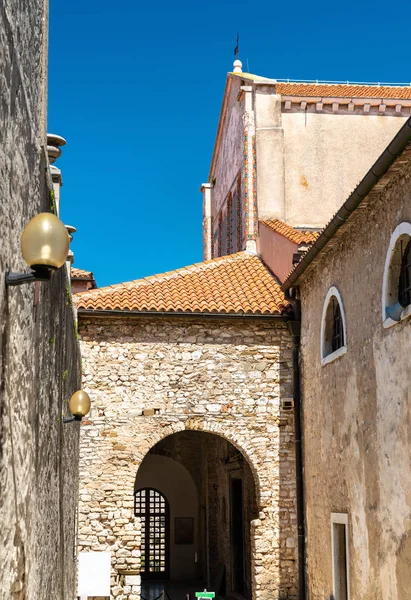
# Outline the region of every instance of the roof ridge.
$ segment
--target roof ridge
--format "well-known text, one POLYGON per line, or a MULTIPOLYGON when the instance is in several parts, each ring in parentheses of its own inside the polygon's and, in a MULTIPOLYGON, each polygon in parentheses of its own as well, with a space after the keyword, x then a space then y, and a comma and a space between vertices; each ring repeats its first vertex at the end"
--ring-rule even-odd
POLYGON ((338 86, 365 87, 388 88, 405 88, 410 87, 410 83, 393 83, 385 82, 387 83, 369 82, 354 82, 346 81, 348 82, 338 81, 334 82, 328 81, 306 81, 292 80, 276 79, 278 84, 302 85, 313 86, 329 86, 333 87, 338 86))
POLYGON ((241 251, 236 253, 222 256, 185 266, 174 270, 152 275, 138 279, 119 283, 101 287, 94 290, 90 290, 82 292, 78 292, 74 295, 83 297, 87 295, 94 295, 100 292, 108 292, 113 289, 133 287, 138 287, 145 284, 151 284, 159 282, 192 273, 199 269, 203 270, 207 269, 214 268, 226 262, 234 262, 237 260, 243 260, 257 256, 246 251, 241 251))
POLYGON ((297 228, 279 219, 265 219, 260 221, 260 222, 273 231, 293 242, 297 244, 303 244, 305 243, 312 244, 319 235, 319 229, 297 228))
POLYGON ((280 315, 288 304, 281 291, 280 284, 273 274, 256 254, 245 251, 202 262, 154 277, 112 286, 74 295, 77 308, 89 311, 110 311, 168 313, 197 313, 273 315, 280 315))

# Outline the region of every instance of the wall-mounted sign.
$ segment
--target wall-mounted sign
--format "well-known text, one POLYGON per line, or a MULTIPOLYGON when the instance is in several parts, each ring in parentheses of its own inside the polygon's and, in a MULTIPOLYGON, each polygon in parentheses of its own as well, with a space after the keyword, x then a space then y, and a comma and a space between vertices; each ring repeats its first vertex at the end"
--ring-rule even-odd
POLYGON ((80 598, 92 596, 110 597, 110 582, 111 552, 80 552, 78 562, 78 594, 80 598))
POLYGON ((191 517, 175 517, 174 526, 174 543, 177 545, 188 545, 194 543, 194 519, 191 517))

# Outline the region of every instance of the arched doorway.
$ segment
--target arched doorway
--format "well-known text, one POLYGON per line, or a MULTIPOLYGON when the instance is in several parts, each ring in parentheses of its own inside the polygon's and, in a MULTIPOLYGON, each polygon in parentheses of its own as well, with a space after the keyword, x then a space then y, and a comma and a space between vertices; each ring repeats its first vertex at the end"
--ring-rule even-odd
POLYGON ((178 597, 177 590, 182 593, 198 591, 206 587, 222 597, 252 598, 252 538, 251 521, 259 516, 254 478, 247 459, 232 443, 217 434, 187 430, 169 435, 153 446, 143 460, 136 476, 136 515, 143 519, 144 541, 141 550, 144 555, 143 584, 143 597, 150 598, 150 580, 170 578, 165 587, 171 598, 178 597), (164 527, 165 519, 159 518, 165 513, 154 511, 152 521, 158 519, 154 536, 159 533, 158 528, 163 528, 164 538, 164 558, 161 562, 161 550, 148 551, 150 541, 147 526, 149 515, 148 509, 151 496, 149 490, 153 490, 158 494, 156 507, 161 506, 161 498, 167 499, 169 506, 169 528, 164 527), (150 560, 156 570, 150 571, 150 560), (141 513, 144 501, 145 514, 141 513))
POLYGON ((141 575, 146 579, 156 579, 160 580, 169 578, 169 505, 167 499, 158 490, 151 488, 143 488, 135 492, 135 516, 140 517, 141 527, 141 575))

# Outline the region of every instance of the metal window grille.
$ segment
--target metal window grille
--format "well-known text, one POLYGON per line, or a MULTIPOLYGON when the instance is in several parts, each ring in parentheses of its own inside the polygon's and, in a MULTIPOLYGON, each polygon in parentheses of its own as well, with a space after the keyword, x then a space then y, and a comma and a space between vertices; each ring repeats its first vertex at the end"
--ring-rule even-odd
POLYGON ((135 492, 135 516, 140 517, 141 527, 141 574, 147 578, 167 578, 168 574, 168 548, 169 526, 169 508, 167 500, 159 491, 150 488, 146 488, 135 492))
POLYGON ((332 336, 332 352, 340 348, 344 345, 344 338, 343 325, 341 311, 340 306, 336 298, 334 296, 331 300, 332 304, 332 312, 333 318, 332 325, 333 323, 332 336))
POLYGON ((401 266, 398 290, 398 300, 401 305, 405 307, 411 304, 411 238, 407 244, 405 248, 404 252, 401 252, 401 266))

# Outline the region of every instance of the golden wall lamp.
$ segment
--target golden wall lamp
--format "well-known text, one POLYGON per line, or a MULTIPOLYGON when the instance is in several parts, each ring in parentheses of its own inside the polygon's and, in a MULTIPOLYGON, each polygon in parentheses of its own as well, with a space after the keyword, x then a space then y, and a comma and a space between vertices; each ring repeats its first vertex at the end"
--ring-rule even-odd
POLYGON ((9 271, 8 266, 6 273, 6 286, 15 286, 36 281, 44 281, 49 280, 55 270, 59 269, 66 261, 69 250, 69 236, 66 228, 60 219, 51 213, 40 213, 30 220, 22 233, 21 244, 21 248, 23 257, 31 269, 29 273, 14 273, 9 271))

